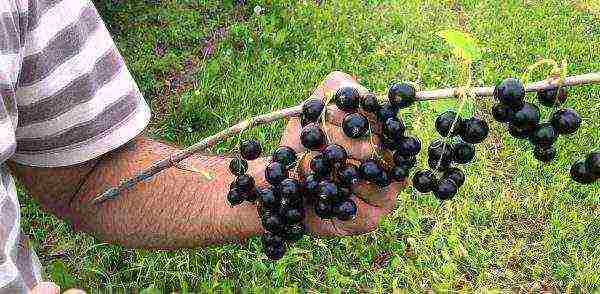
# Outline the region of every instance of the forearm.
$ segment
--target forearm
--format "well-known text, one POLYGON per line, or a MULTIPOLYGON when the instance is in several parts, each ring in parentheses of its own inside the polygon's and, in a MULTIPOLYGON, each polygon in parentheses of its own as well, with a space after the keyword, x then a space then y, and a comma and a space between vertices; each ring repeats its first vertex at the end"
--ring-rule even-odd
MULTIPOLYGON (((89 205, 89 200, 109 186, 114 185, 121 179, 127 177, 174 152, 175 148, 150 139, 139 138, 117 151, 111 153, 96 162, 73 168, 53 169, 64 182, 61 186, 74 186, 53 191, 37 188, 54 186, 38 182, 46 179, 31 177, 32 171, 20 167, 16 168, 17 175, 43 205, 55 212, 71 219, 75 227, 91 233, 100 239, 130 247, 163 248, 191 247, 236 240, 258 234, 262 231, 254 205, 247 204, 231 207, 227 204, 226 195, 232 178, 227 169, 229 159, 222 157, 200 157, 183 161, 181 165, 193 169, 200 169, 209 172, 211 180, 199 173, 177 168, 171 168, 160 173, 147 182, 141 183, 119 197, 100 205, 89 205), (53 204, 48 197, 59 199, 53 204), (72 196, 66 197, 69 190, 73 190, 72 196), (74 173, 81 176, 79 181, 74 173)), ((258 183, 262 177, 261 159, 250 165, 249 173, 255 175, 258 183)))

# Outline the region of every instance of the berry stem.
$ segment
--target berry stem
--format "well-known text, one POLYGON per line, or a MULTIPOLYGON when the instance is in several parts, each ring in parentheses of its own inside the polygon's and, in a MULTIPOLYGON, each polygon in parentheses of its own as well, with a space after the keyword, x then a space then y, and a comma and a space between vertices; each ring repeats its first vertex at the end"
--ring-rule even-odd
MULTIPOLYGON (((196 153, 203 151, 213 146, 222 141, 235 135, 246 129, 273 122, 277 120, 289 117, 299 116, 302 110, 302 105, 296 106, 279 110, 242 121, 233 126, 211 136, 205 138, 189 147, 171 155, 171 156, 155 162, 152 165, 136 174, 132 178, 123 179, 115 186, 109 187, 102 193, 98 195, 90 201, 94 204, 99 204, 111 199, 115 199, 124 192, 130 189, 141 182, 150 180, 155 175, 166 169, 173 167, 177 163, 191 156, 196 153)), ((465 90, 461 87, 456 88, 449 88, 416 92, 417 101, 421 101, 456 98, 465 90)), ((594 72, 585 74, 567 77, 560 84, 563 86, 572 86, 586 84, 600 83, 600 72, 594 72)), ((535 92, 539 90, 552 88, 559 84, 561 78, 556 79, 544 80, 528 84, 525 87, 527 92, 535 92)), ((471 94, 478 97, 486 97, 493 96, 494 86, 488 87, 476 87, 470 88, 471 94)))

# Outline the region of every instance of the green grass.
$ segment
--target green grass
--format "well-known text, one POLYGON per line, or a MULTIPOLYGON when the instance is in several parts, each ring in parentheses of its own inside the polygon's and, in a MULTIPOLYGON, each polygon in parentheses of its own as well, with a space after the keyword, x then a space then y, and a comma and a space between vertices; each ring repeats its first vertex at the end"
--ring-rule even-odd
MULTIPOLYGON (((44 261, 45 273, 64 287, 98 288, 147 287, 190 290, 196 288, 231 290, 239 287, 368 288, 406 287, 416 289, 461 290, 510 289, 520 291, 536 289, 595 289, 600 283, 600 185, 582 186, 569 180, 568 169, 574 161, 600 144, 600 85, 572 88, 567 105, 579 111, 585 120, 579 132, 556 143, 560 152, 553 164, 543 165, 535 161, 529 144, 511 139, 503 126, 492 122, 492 136, 477 148, 477 162, 466 167, 467 182, 453 201, 441 204, 428 194, 419 194, 409 187, 398 195, 398 206, 377 231, 363 236, 330 239, 304 238, 278 263, 266 261, 259 240, 255 237, 243 245, 224 245, 194 250, 166 251, 131 250, 98 242, 86 234, 72 232, 69 225, 42 211, 36 203, 22 195, 24 227, 44 261), (66 257, 49 260, 50 256, 66 251, 66 257)), ((455 3, 444 1, 325 1, 321 7, 312 1, 251 1, 241 6, 229 1, 165 1, 160 7, 138 0, 106 2, 97 3, 131 69, 156 114, 151 128, 154 135, 185 146, 245 118, 302 102, 328 73, 338 69, 361 77, 361 83, 378 93, 384 93, 388 82, 395 79, 417 81, 424 90, 460 84, 459 65, 437 32, 449 27, 469 31, 483 46, 483 59, 472 66, 476 83, 490 85, 507 76, 520 76, 525 67, 543 57, 568 60, 570 73, 597 71, 600 67, 600 35, 599 16, 580 10, 574 1, 463 1, 455 3), (214 55, 202 58, 203 42, 221 27, 229 33, 216 43, 214 55), (185 81, 169 92, 164 81, 180 72, 187 72, 185 81), (266 9, 259 17, 252 12, 256 4, 266 9), (167 50, 155 50, 157 42, 167 50), (198 70, 186 70, 189 63, 198 70)), ((412 131, 426 144, 436 137, 433 124, 436 114, 457 104, 453 101, 424 102, 404 112, 412 131)), ((274 148, 282 129, 282 121, 247 132, 245 136, 257 136, 274 148)), ((477 113, 491 121, 489 98, 469 102, 465 113, 477 113)), ((231 140, 214 147, 213 152, 228 152, 236 142, 231 140)), ((538 70, 531 79, 543 78, 544 73, 538 70)), ((421 154, 421 166, 426 162, 421 154)))

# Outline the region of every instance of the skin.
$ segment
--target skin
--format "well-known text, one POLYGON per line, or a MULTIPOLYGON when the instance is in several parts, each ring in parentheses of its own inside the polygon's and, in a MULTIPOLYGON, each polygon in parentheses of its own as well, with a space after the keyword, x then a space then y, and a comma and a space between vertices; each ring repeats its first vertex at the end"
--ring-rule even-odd
MULTIPOLYGON (((184 160, 179 167, 165 170, 146 182, 139 184, 116 199, 100 205, 89 205, 90 199, 103 191, 109 183, 113 185, 122 179, 177 151, 177 148, 161 142, 140 136, 124 146, 99 158, 75 166, 52 168, 29 167, 9 162, 12 172, 44 207, 58 216, 70 220, 75 229, 86 231, 100 240, 135 248, 154 248, 167 249, 202 246, 219 243, 240 241, 264 232, 260 224, 255 205, 247 203, 232 207, 227 202, 226 197, 230 184, 234 179, 228 170, 230 158, 214 156, 197 156, 184 160), (211 176, 210 180, 195 170, 207 171, 211 176)), ((315 216, 313 210, 308 210, 306 221, 310 233, 322 236, 351 235, 360 234, 374 230, 382 217, 393 209, 397 193, 403 184, 396 183, 384 189, 362 182, 355 187, 357 194, 358 215, 353 221, 321 220, 315 216)), ((346 138, 339 126, 343 114, 333 106, 328 110, 328 118, 323 127, 331 140, 345 147, 352 159, 358 160, 370 157, 372 146, 368 139, 358 140, 346 138)), ((304 152, 299 140, 300 122, 293 117, 288 123, 280 144, 289 146, 300 152, 304 152)), ((336 88, 342 83, 357 83, 350 76, 340 73, 333 73, 315 92, 314 96, 322 97, 327 90, 336 88)), ((266 157, 250 162, 248 174, 253 175, 258 186, 265 185, 264 174, 266 157)), ((303 174, 310 160, 305 160, 299 173, 303 174)))

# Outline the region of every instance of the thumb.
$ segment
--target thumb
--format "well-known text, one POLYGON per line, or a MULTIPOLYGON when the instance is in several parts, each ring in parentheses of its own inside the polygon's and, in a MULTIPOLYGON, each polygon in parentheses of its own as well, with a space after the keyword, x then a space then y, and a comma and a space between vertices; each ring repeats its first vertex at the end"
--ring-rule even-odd
POLYGON ((38 284, 35 287, 29 291, 30 294, 60 294, 60 289, 55 283, 51 282, 42 282, 38 284))

